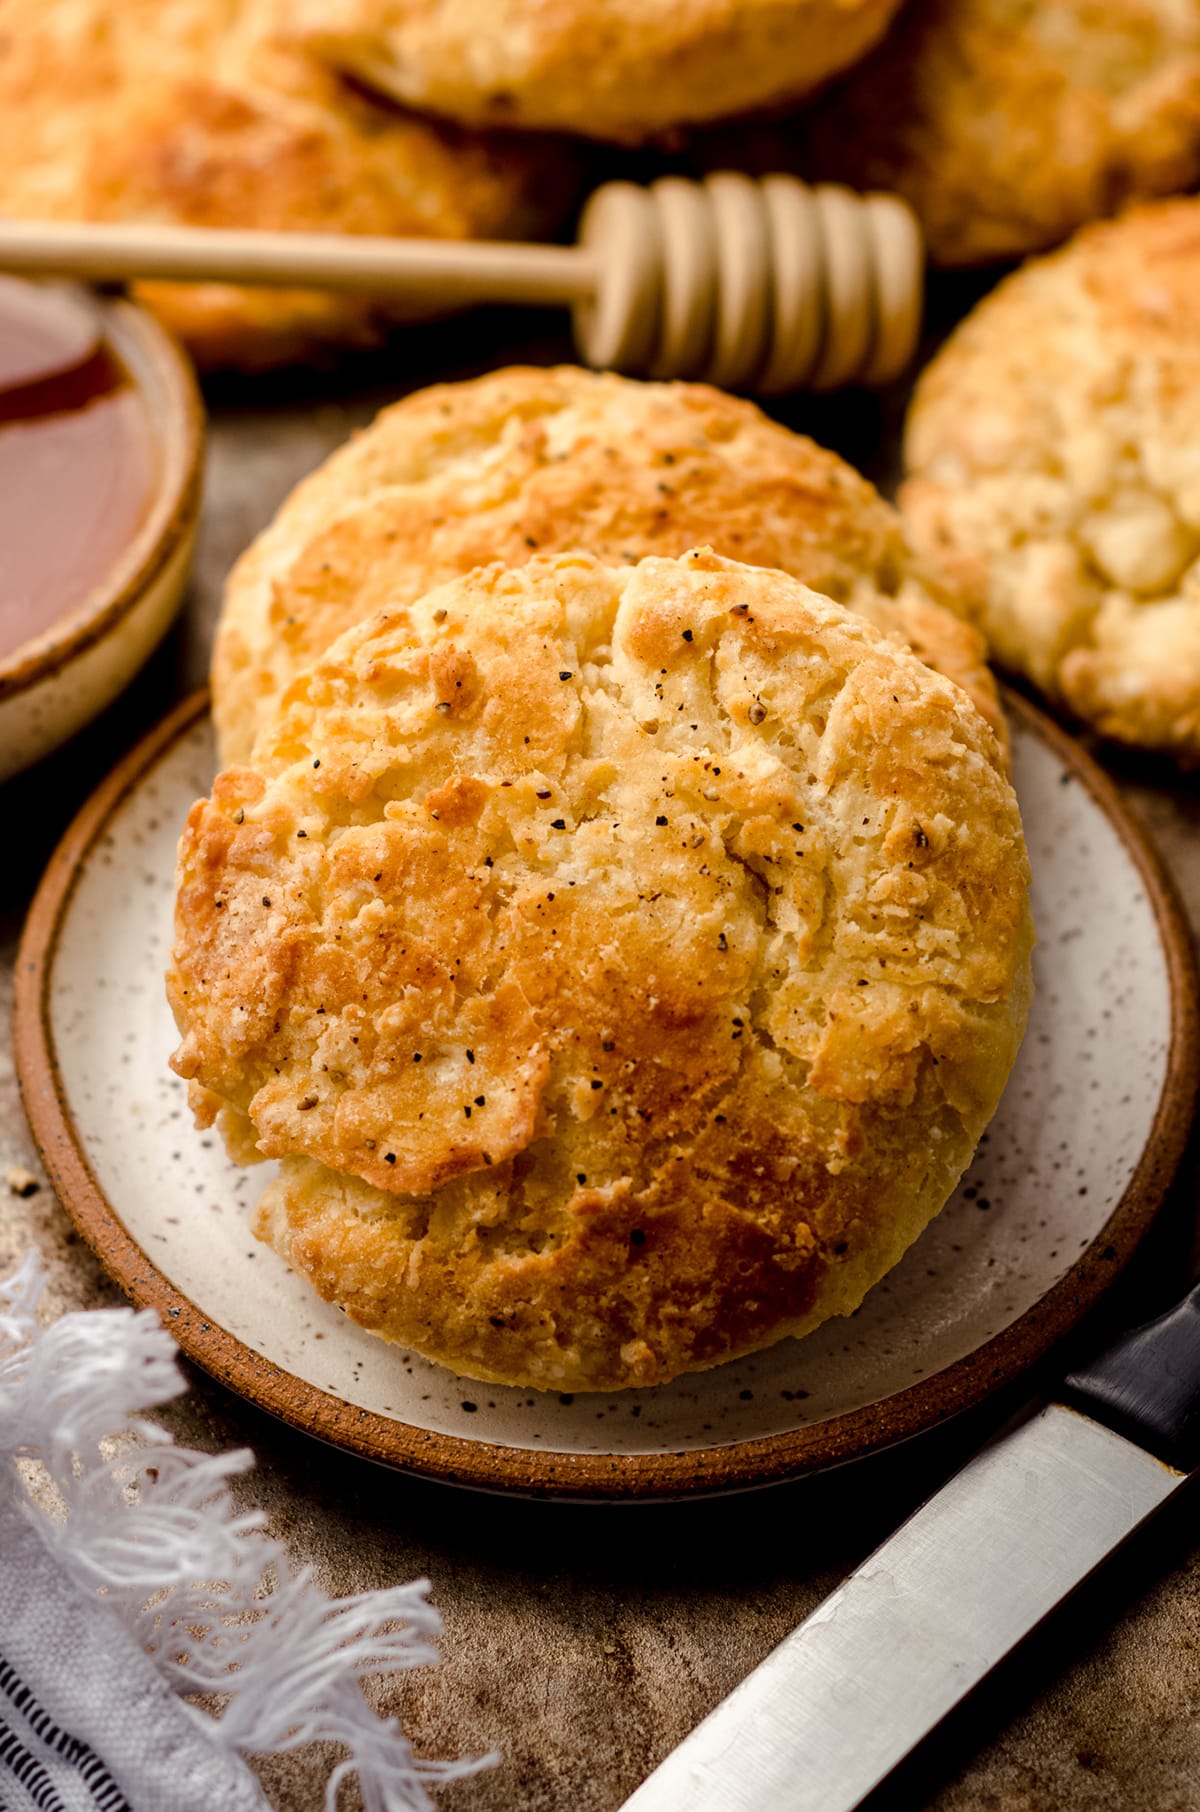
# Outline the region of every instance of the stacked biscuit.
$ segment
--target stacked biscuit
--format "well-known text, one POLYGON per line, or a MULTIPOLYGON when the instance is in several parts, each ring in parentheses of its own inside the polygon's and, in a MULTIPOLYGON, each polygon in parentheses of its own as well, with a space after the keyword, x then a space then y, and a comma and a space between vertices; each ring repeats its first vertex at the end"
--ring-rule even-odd
POLYGON ((716 392, 559 372, 511 371, 399 403, 298 489, 232 575, 214 669, 215 708, 228 768, 193 810, 181 845, 176 947, 168 987, 183 1038, 175 1061, 203 1121, 217 1119, 235 1157, 280 1160, 258 1208, 258 1230, 324 1295, 364 1325, 473 1377, 564 1390, 651 1384, 762 1346, 853 1309, 947 1199, 995 1106, 1021 1038, 1029 991, 1028 867, 979 638, 886 504, 838 459, 716 392))
MULTIPOLYGON (((843 463, 718 393, 554 372, 510 372, 408 398, 301 485, 232 573, 214 661, 214 709, 226 769, 183 837, 171 994, 193 1103, 241 1160, 277 1159, 258 1228, 315 1287, 365 1325, 474 1377, 565 1390, 656 1383, 849 1313, 943 1204, 995 1106, 1020 1040, 1029 993, 1028 872, 981 625, 999 657, 1105 733, 1194 762, 1200 754, 1200 387, 1192 369, 1200 275, 1200 202, 1166 201, 1095 228, 1006 281, 956 333, 917 387, 899 517, 843 463)), ((566 164, 546 133, 634 144, 689 132, 699 160, 763 162, 907 194, 940 264, 977 264, 1056 244, 1082 223, 1200 178, 1200 12, 1163 0, 1037 8, 1001 1, 867 0, 641 0, 598 7, 590 0, 182 0, 110 11, 93 0, 0 0, 0 208, 443 234, 522 231, 556 213, 566 164), (799 102, 804 113, 703 139, 712 121, 799 102), (44 104, 52 64, 80 89, 68 115, 44 104)), ((378 332, 384 318, 366 302, 203 289, 152 292, 209 362, 268 363, 378 332)))

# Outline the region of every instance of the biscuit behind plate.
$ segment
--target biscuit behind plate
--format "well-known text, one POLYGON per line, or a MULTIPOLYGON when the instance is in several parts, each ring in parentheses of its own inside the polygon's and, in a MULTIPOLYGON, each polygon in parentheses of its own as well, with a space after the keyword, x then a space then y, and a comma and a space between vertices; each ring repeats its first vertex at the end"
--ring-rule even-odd
POLYGON ((717 163, 747 160, 861 187, 899 190, 921 218, 933 261, 946 265, 975 265, 1053 246, 1079 226, 1134 200, 1190 187, 1200 178, 1200 7, 1192 0, 1063 0, 1037 6, 1026 0, 908 0, 880 48, 786 130, 756 132, 710 147, 706 156, 717 163))
POLYGON ((595 138, 637 142, 687 122, 719 118, 806 95, 869 49, 895 11, 897 0, 657 0, 434 0, 299 0, 298 13, 316 48, 363 79, 405 102, 478 126, 516 124, 582 133, 595 138))
POLYGON ((223 761, 244 760, 289 682, 346 629, 386 603, 406 601, 459 573, 497 558, 516 566, 536 553, 582 547, 612 562, 631 562, 649 554, 677 555, 701 541, 750 564, 779 566, 895 633, 968 690, 1002 736, 1002 719, 979 633, 950 609, 957 602, 931 563, 915 558, 895 512, 839 457, 769 421, 755 407, 704 386, 651 384, 563 369, 507 369, 472 382, 427 389, 390 408, 297 488, 230 576, 213 662, 214 709, 223 761))
POLYGON ((995 737, 964 693, 852 614, 787 577, 699 553, 614 569, 581 554, 481 570, 346 633, 299 682, 262 748, 264 770, 232 769, 192 811, 181 845, 171 1000, 183 1035, 174 1065, 221 1115, 233 1149, 285 1160, 259 1211, 263 1233, 318 1289, 365 1325, 469 1375, 562 1390, 650 1384, 761 1346, 852 1309, 947 1199, 996 1104, 1020 1041, 1030 991, 1027 866, 1015 797, 995 761, 995 737))
MULTIPOLYGON (((0 0, 0 213, 23 217, 108 219, 240 227, 449 237, 542 235, 571 199, 572 161, 561 149, 509 138, 482 138, 369 99, 281 39, 291 0, 0 0)), ((243 289, 222 285, 144 284, 136 289, 183 338, 202 365, 267 366, 310 355, 326 346, 371 342, 398 314, 361 297, 300 290, 243 289)))
POLYGON ((919 543, 947 561, 960 584, 977 598, 996 654, 1102 731, 1126 742, 1200 761, 1200 200, 1159 203, 1087 230, 1066 248, 1010 277, 960 326, 918 385, 908 425, 902 503, 919 543))

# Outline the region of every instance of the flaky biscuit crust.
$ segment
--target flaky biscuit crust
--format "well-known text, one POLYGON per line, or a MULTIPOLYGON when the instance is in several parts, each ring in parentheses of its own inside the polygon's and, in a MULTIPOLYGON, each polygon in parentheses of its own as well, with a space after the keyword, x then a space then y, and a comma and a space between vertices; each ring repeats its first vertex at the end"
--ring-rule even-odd
POLYGON ((920 380, 909 419, 902 504, 918 542, 947 561, 960 584, 975 595, 997 656, 1109 736, 1195 762, 1200 759, 1200 200, 1159 203, 1082 233, 1071 245, 1010 278, 969 316, 920 380))
POLYGON ((317 50, 404 102, 477 126, 517 124, 582 133, 595 138, 637 142, 686 123, 720 118, 804 96, 863 54, 876 41, 896 9, 897 0, 373 0, 371 0, 298 0, 297 17, 317 50))
POLYGON ((756 408, 705 386, 650 384, 562 368, 504 370, 472 382, 431 387, 390 408, 297 488, 231 573, 213 660, 214 711, 223 761, 244 761, 290 682, 345 630, 385 605, 415 598, 435 585, 494 559, 516 566, 537 553, 583 548, 613 563, 681 553, 701 541, 751 564, 778 566, 893 633, 965 688, 1003 737, 1002 719, 981 635, 955 612, 956 595, 908 545, 898 517, 868 483, 835 455, 769 421, 756 408))
POLYGON ((1200 7, 1192 0, 1057 0, 1052 6, 1025 0, 909 0, 878 50, 794 124, 786 164, 811 176, 898 191, 910 201, 923 224, 932 258, 943 265, 977 265, 1054 246, 1081 225, 1133 201, 1186 188, 1200 180, 1200 7))
POLYGON ((941 1206, 970 1158, 1016 1056, 1030 990, 1027 867, 1016 804, 989 728, 962 691, 847 611, 786 577, 701 552, 621 570, 577 554, 477 572, 347 633, 297 685, 252 769, 230 769, 192 812, 181 844, 176 943, 168 989, 183 1037, 174 1062, 245 1157, 249 1142, 285 1161, 260 1210, 261 1231, 324 1293, 365 1325, 472 1376, 567 1390, 654 1383, 849 1312, 941 1206))
MULTIPOLYGON (((374 101, 283 40, 291 0, 0 0, 0 213, 19 217, 109 219, 239 227, 447 237, 538 235, 570 200, 570 158, 518 140, 480 138, 374 101)), ((182 336, 202 366, 264 367, 311 355, 327 346, 372 343, 398 315, 361 297, 301 290, 242 289, 223 285, 143 284, 136 291, 182 336)))

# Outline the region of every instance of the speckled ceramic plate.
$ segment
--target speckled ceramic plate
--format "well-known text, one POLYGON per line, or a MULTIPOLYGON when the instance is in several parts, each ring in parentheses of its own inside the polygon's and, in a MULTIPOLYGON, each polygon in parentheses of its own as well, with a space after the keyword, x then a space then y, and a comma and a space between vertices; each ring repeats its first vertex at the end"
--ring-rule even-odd
POLYGON ((928 1427, 976 1401, 1033 1362, 1085 1312, 1116 1274, 1150 1221, 1182 1151, 1198 1081, 1196 989, 1188 936, 1168 882, 1107 781, 1067 738, 1021 700, 1015 704, 1015 772, 1033 864, 1037 948, 1035 1004, 1020 1061, 974 1165, 951 1203, 852 1319, 829 1323, 808 1338, 647 1391, 562 1397, 472 1383, 361 1332, 248 1233, 248 1211, 266 1172, 234 1169, 215 1137, 193 1131, 183 1088, 166 1067, 176 1037, 161 985, 171 931, 174 843, 191 799, 208 788, 214 765, 204 700, 190 700, 133 752, 86 806, 55 855, 30 915, 18 969, 17 1048, 24 1098, 50 1176, 83 1233, 133 1300, 157 1308, 186 1352, 238 1393, 326 1440, 404 1469, 478 1486, 588 1496, 661 1495, 744 1486, 825 1468, 928 1427))

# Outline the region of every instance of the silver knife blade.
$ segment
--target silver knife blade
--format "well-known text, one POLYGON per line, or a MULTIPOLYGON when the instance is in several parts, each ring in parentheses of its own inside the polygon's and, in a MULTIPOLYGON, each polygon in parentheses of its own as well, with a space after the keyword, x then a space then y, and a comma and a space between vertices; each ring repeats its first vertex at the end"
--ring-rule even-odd
POLYGON ((1178 1488, 1188 1477, 1076 1410, 1053 1404, 972 1460, 875 1552, 666 1758, 625 1803, 624 1812, 851 1812, 1006 1654, 1178 1488))

